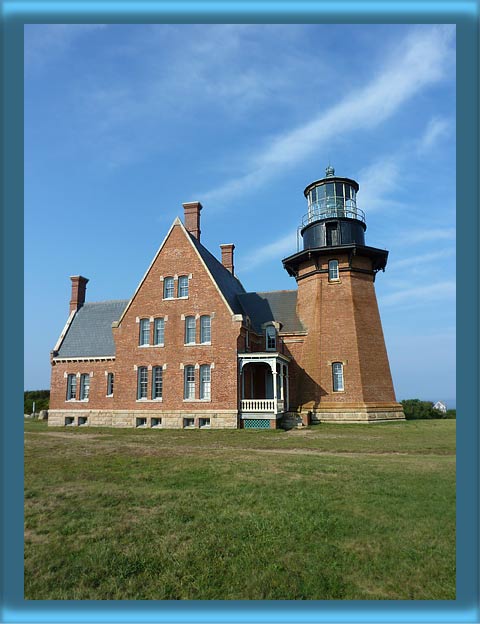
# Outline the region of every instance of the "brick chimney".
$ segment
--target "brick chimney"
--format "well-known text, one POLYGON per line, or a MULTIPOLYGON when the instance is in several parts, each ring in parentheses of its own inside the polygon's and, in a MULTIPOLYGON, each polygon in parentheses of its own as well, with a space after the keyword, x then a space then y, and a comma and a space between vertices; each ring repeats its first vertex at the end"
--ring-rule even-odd
POLYGON ((201 233, 200 226, 200 212, 202 209, 202 204, 196 200, 195 202, 191 202, 183 203, 184 211, 184 224, 187 231, 195 237, 199 242, 201 233))
POLYGON ((72 287, 70 305, 70 314, 72 311, 76 311, 85 303, 86 286, 89 280, 87 278, 77 275, 79 276, 71 276, 72 287))
POLYGON ((232 243, 228 244, 224 244, 220 245, 222 256, 222 265, 229 271, 234 275, 234 251, 235 245, 232 243))

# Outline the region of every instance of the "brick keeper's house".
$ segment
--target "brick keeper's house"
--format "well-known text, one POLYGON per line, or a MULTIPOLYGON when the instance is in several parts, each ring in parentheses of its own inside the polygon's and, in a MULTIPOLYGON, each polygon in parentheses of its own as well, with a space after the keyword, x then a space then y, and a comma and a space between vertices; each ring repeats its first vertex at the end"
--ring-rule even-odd
POLYGON ((85 302, 87 278, 73 276, 69 318, 51 354, 52 371, 49 425, 186 428, 272 428, 303 422, 373 422, 404 419, 402 408, 396 401, 374 288, 375 273, 385 269, 388 251, 365 245, 365 216, 355 203, 359 185, 352 179, 335 176, 333 168, 328 166, 325 177, 308 185, 304 192, 309 207, 300 228, 304 248, 283 260, 284 269, 296 280, 297 290, 247 293, 234 273, 234 244, 221 245, 221 263, 200 243, 200 202, 184 203, 184 223, 177 217, 130 300, 85 302))

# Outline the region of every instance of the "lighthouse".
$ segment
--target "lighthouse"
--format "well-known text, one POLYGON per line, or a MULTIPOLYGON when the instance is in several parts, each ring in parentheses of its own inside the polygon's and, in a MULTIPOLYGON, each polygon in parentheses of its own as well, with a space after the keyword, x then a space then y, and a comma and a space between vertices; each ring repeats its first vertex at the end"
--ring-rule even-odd
POLYGON ((404 419, 402 407, 396 400, 374 286, 375 278, 379 271, 385 271, 389 251, 366 245, 365 234, 367 228, 365 214, 356 203, 360 185, 353 179, 335 175, 335 169, 329 165, 324 177, 309 184, 304 191, 308 209, 300 225, 303 249, 283 260, 284 269, 298 282, 297 313, 306 331, 303 339, 289 345, 295 364, 294 378, 295 382, 291 397, 291 409, 314 422, 378 422, 404 419))

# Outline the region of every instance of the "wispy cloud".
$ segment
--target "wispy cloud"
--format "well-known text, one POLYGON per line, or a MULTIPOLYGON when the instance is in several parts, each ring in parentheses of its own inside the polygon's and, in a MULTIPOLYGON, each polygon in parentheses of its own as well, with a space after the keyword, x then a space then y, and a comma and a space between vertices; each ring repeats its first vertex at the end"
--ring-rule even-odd
POLYGON ((455 248, 446 248, 441 250, 423 254, 416 255, 400 260, 393 262, 389 264, 389 271, 402 270, 409 268, 413 268, 433 262, 437 260, 442 260, 445 258, 449 258, 455 254, 455 248))
POLYGON ((263 246, 258 250, 249 252, 248 255, 239 258, 237 265, 238 271, 245 273, 251 271, 260 265, 271 260, 279 261, 278 259, 286 256, 295 253, 297 248, 297 230, 291 230, 290 232, 273 242, 263 246))
POLYGON ((26 71, 43 67, 44 65, 54 59, 60 59, 65 53, 77 40, 90 33, 106 28, 105 24, 29 24, 25 26, 24 51, 24 59, 26 71))
POLYGON ((229 180, 221 186, 202 194, 206 200, 222 202, 234 192, 247 192, 263 185, 287 168, 303 162, 329 141, 351 132, 374 128, 396 113, 402 105, 426 88, 442 79, 447 71, 449 53, 454 31, 452 27, 440 26, 427 29, 414 28, 397 47, 376 77, 361 90, 355 90, 338 103, 315 117, 303 125, 274 137, 266 147, 251 155, 244 174, 229 180))
POLYGON ((382 296, 379 300, 381 306, 388 306, 406 303, 414 305, 422 304, 435 301, 454 299, 456 292, 456 284, 452 281, 445 281, 432 284, 403 289, 396 292, 390 293, 382 296))
POLYGON ((427 242, 438 242, 448 240, 455 240, 456 232, 454 228, 438 228, 430 229, 426 227, 422 230, 403 232, 397 240, 398 243, 402 245, 409 244, 414 244, 427 242))
POLYGON ((424 154, 433 148, 441 139, 449 136, 453 130, 453 123, 448 119, 440 117, 434 117, 429 122, 424 133, 419 139, 417 149, 420 154, 424 154))

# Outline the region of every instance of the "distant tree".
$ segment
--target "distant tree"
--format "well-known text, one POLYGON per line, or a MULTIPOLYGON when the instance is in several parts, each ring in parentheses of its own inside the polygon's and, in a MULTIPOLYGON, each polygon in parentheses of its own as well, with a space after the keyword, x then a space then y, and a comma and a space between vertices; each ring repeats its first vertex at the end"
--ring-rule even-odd
POLYGON ((24 414, 31 414, 33 411, 33 402, 35 402, 35 409, 36 413, 42 410, 49 410, 49 404, 50 390, 35 390, 33 391, 24 391, 24 414))
POLYGON ((401 401, 404 413, 407 420, 420 419, 441 419, 446 417, 446 415, 433 407, 433 402, 426 401, 422 401, 418 399, 410 399, 401 401))
POLYGON ((456 419, 456 409, 448 409, 444 417, 448 419, 456 419))

